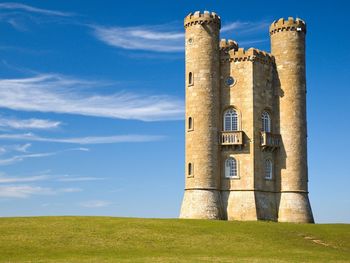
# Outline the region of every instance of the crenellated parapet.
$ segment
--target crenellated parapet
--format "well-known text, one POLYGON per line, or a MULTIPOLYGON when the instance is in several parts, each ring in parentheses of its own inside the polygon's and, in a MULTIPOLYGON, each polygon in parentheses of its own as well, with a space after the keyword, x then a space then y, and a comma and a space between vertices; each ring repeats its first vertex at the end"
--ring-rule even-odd
POLYGON ((256 49, 257 48, 250 48, 247 50, 243 49, 245 48, 240 48, 237 50, 233 50, 233 49, 228 52, 229 56, 225 57, 221 59, 221 62, 240 62, 244 61, 257 62, 264 64, 273 64, 274 62, 274 58, 270 53, 256 49))
POLYGON ((209 24, 214 24, 218 26, 220 29, 221 25, 221 21, 219 16, 214 12, 204 11, 202 14, 200 11, 196 11, 196 12, 188 14, 185 18, 184 21, 184 27, 186 28, 190 26, 200 24, 200 25, 209 24))
POLYGON ((300 31, 306 33, 306 24, 302 19, 298 18, 294 19, 293 17, 289 17, 288 20, 283 19, 285 18, 281 18, 278 20, 273 22, 271 25, 269 30, 270 34, 271 35, 281 31, 300 31))
POLYGON ((221 39, 220 44, 220 50, 226 52, 227 52, 233 49, 234 50, 238 50, 239 47, 237 42, 230 39, 226 40, 227 39, 221 39))

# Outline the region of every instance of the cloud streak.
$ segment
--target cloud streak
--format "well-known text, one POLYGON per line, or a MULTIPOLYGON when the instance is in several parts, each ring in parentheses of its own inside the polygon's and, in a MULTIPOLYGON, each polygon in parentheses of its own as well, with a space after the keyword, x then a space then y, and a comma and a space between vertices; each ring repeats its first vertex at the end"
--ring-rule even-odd
MULTIPOLYGON (((124 27, 113 26, 109 27, 98 25, 91 26, 94 37, 108 45, 118 48, 132 50, 140 50, 158 52, 184 52, 184 33, 178 30, 181 25, 177 25, 177 29, 173 29, 173 26, 165 25, 146 26, 124 27)), ((236 30, 236 35, 249 35, 268 28, 268 23, 264 21, 258 22, 247 22, 236 21, 225 24, 221 29, 221 33, 228 33, 236 30)), ((245 40, 245 43, 250 43, 250 40, 245 40)))
POLYGON ((29 147, 31 147, 31 144, 29 143, 25 143, 27 144, 18 145, 20 144, 9 145, 5 145, 1 147, 0 148, 0 155, 10 152, 14 151, 17 152, 25 153, 27 152, 29 147))
POLYGON ((40 172, 39 175, 19 176, 10 176, 6 174, 2 173, 0 173, 0 184, 4 184, 23 183, 33 182, 44 181, 65 182, 69 183, 72 182, 85 182, 94 181, 105 180, 105 178, 98 177, 82 176, 57 175, 53 175, 49 174, 46 172, 40 172))
POLYGON ((1 197, 12 198, 27 198, 33 195, 51 195, 56 193, 50 188, 36 186, 22 185, 6 185, 4 186, 0 186, 0 199, 1 197))
POLYGON ((220 31, 221 33, 225 33, 229 32, 236 31, 240 34, 245 34, 259 32, 264 29, 268 30, 269 23, 265 21, 254 22, 248 21, 235 21, 223 25, 220 31))
POLYGON ((67 176, 57 179, 57 181, 62 182, 78 182, 95 181, 104 180, 104 178, 94 177, 83 177, 85 176, 79 177, 70 177, 67 176))
POLYGON ((30 182, 34 182, 46 180, 50 177, 47 175, 37 175, 39 176, 34 176, 20 177, 16 177, 0 176, 0 183, 17 183, 30 182))
POLYGON ((44 187, 27 185, 0 185, 0 198, 28 198, 34 195, 54 195, 64 193, 73 193, 80 192, 83 190, 80 188, 63 188, 53 189, 48 187, 44 187))
POLYGON ((51 129, 59 127, 61 124, 61 122, 42 119, 37 119, 33 118, 29 119, 19 119, 1 118, 0 116, 0 128, 21 129, 51 129))
MULTIPOLYGON (((7 140, 22 140, 27 141, 50 142, 60 143, 79 144, 83 145, 94 144, 108 144, 113 143, 134 142, 145 142, 161 140, 165 136, 147 135, 125 135, 103 136, 80 137, 72 138, 55 138, 43 137, 30 133, 25 134, 0 134, 0 139, 7 140)), ((89 149, 83 148, 75 148, 82 151, 86 151, 89 149)))
POLYGON ((100 200, 91 200, 93 201, 88 201, 80 203, 80 206, 87 208, 97 208, 106 207, 111 205, 111 202, 100 200))
POLYGON ((9 165, 13 164, 14 163, 20 162, 26 159, 39 158, 53 156, 64 152, 71 151, 88 151, 88 149, 84 148, 70 148, 72 149, 68 149, 61 151, 51 152, 39 153, 25 154, 12 156, 12 157, 4 159, 0 159, 0 166, 9 165))
POLYGON ((87 92, 86 89, 99 88, 107 83, 90 81, 54 74, 41 74, 28 78, 6 79, 0 79, 0 107, 8 108, 14 110, 63 113, 70 114, 121 119, 129 119, 147 121, 172 120, 178 120, 183 118, 184 110, 184 104, 182 99, 167 96, 157 95, 142 95, 134 93, 119 92, 110 94, 103 94, 87 92))
POLYGON ((135 50, 143 50, 159 52, 184 52, 184 33, 176 31, 169 31, 169 28, 165 26, 157 26, 149 27, 151 26, 128 27, 109 27, 97 25, 91 26, 93 34, 97 39, 111 46, 124 49, 135 50))
MULTIPOLYGON (((73 13, 59 11, 39 8, 20 3, 10 2, 0 3, 0 10, 20 11, 24 14, 35 14, 45 16, 54 17, 53 21, 64 19, 69 24, 84 26, 90 28, 94 37, 100 41, 110 46, 122 49, 131 50, 136 50, 149 51, 161 53, 162 52, 171 53, 184 51, 184 33, 182 29, 182 24, 177 21, 161 25, 144 25, 130 27, 98 25, 93 23, 86 23, 78 20, 73 13)), ((235 31, 236 35, 247 34, 253 33, 263 29, 267 32, 268 24, 266 21, 257 22, 245 21, 235 21, 223 25, 221 29, 221 33, 226 33, 235 31)), ((1 16, 9 24, 18 30, 26 30, 26 28, 16 14, 6 13, 1 16)), ((249 43, 249 39, 244 41, 249 43)))
POLYGON ((35 13, 43 15, 54 16, 60 16, 64 17, 73 16, 74 14, 66 12, 38 8, 20 3, 12 2, 6 2, 4 3, 0 3, 0 9, 7 10, 18 10, 28 12, 35 13))

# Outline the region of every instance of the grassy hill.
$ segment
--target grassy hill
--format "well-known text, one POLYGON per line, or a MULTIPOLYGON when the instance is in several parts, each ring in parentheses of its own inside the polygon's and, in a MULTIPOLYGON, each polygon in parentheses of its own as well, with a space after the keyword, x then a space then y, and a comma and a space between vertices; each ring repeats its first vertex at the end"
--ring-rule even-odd
POLYGON ((260 222, 237 222, 169 219, 147 219, 96 217, 35 217, 31 218, 0 218, 0 262, 350 262, 350 224, 333 224, 315 225, 260 222))

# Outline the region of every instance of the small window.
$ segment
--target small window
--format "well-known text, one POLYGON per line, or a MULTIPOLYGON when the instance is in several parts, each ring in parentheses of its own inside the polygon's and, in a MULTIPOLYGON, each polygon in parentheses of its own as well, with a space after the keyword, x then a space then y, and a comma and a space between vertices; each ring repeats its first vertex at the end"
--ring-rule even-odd
POLYGON ((271 180, 273 175, 273 164, 271 160, 270 159, 266 159, 265 162, 265 179, 267 179, 271 180))
POLYGON ((235 79, 231 76, 227 77, 225 82, 227 86, 231 86, 235 83, 235 79))
POLYGON ((229 157, 225 162, 225 177, 228 178, 239 178, 238 174, 237 163, 236 159, 232 157, 229 157))
POLYGON ((238 129, 238 114, 236 110, 232 108, 228 110, 224 113, 224 121, 223 125, 224 127, 224 131, 237 131, 238 129))
POLYGON ((193 167, 192 163, 188 163, 188 176, 193 176, 193 167))
POLYGON ((192 117, 189 117, 188 120, 188 130, 193 130, 193 121, 192 117))
POLYGON ((262 131, 267 132, 271 132, 271 121, 270 116, 268 112, 264 111, 261 116, 262 126, 262 131))
POLYGON ((193 85, 193 73, 191 72, 189 72, 188 79, 188 85, 193 85))

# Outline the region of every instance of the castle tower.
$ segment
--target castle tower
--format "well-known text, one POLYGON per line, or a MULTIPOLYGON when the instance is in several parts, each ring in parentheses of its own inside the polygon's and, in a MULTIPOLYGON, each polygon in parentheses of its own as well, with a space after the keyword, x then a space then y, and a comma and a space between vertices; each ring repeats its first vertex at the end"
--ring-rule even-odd
POLYGON ((220 170, 219 159, 218 130, 220 118, 219 114, 220 104, 219 100, 220 84, 220 56, 219 45, 220 17, 214 13, 205 12, 201 13, 198 11, 193 14, 189 14, 184 20, 186 48, 186 131, 186 162, 186 177, 184 198, 181 209, 180 218, 222 219, 222 209, 220 191, 220 170))
POLYGON ((278 221, 285 222, 312 223, 313 217, 309 201, 308 194, 307 149, 306 97, 305 56, 305 44, 306 26, 305 22, 299 19, 288 18, 288 20, 280 19, 276 21, 270 26, 271 43, 271 52, 275 59, 277 74, 277 80, 279 88, 280 132, 282 140, 279 162, 279 169, 281 169, 280 180, 280 185, 281 191, 278 209, 278 221))

